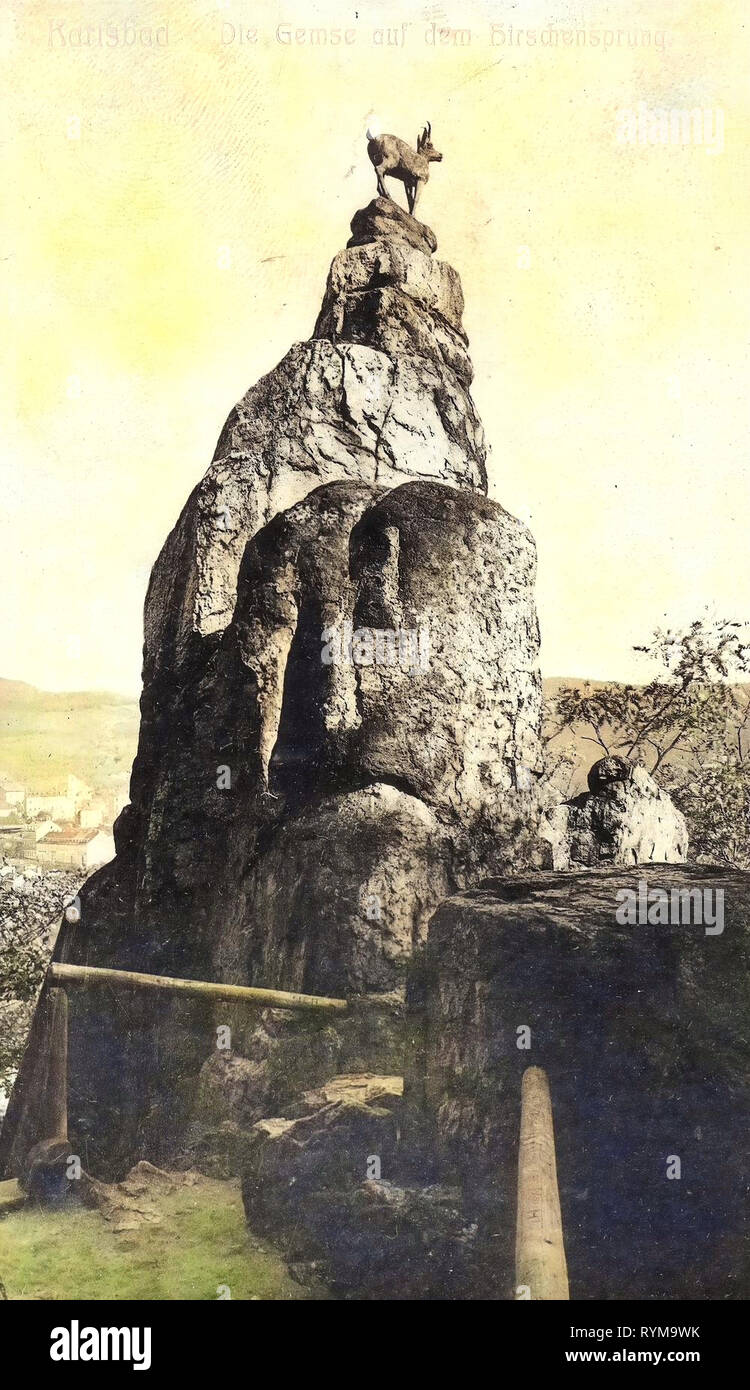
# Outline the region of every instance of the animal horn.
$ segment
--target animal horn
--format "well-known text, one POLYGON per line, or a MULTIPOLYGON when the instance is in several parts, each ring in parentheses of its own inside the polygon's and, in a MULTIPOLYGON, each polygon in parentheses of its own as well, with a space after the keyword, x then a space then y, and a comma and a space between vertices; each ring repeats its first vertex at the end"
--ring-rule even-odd
POLYGON ((428 139, 431 137, 431 123, 427 121, 425 128, 425 132, 428 139))

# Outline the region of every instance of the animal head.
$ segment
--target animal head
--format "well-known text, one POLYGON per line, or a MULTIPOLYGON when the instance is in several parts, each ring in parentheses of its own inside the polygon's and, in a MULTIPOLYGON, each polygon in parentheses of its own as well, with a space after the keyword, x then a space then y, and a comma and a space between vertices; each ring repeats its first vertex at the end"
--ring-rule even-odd
POLYGON ((443 157, 442 153, 438 152, 433 145, 431 139, 431 124, 427 122, 422 132, 418 137, 417 142, 417 151, 430 162, 437 162, 441 161, 443 157))

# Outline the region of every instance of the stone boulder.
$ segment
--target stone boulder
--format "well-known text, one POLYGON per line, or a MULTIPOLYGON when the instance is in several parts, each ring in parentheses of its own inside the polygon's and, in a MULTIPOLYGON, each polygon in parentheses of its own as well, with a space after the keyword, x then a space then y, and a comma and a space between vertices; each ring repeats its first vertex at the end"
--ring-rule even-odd
POLYGON ((280 824, 267 850, 258 859, 251 871, 245 937, 249 946, 249 966, 255 979, 285 982, 284 988, 346 996, 402 988, 414 944, 424 937, 430 914, 453 880, 449 872, 450 847, 434 811, 421 800, 385 782, 373 782, 361 789, 327 797, 280 824))
POLYGON ((642 863, 680 863, 686 861, 688 846, 687 822, 666 791, 659 787, 643 766, 617 756, 608 756, 594 764, 588 774, 588 791, 555 808, 548 816, 553 853, 553 867, 561 870, 610 864, 627 866, 642 863))
MULTIPOLYGON (((265 1009, 256 1020, 245 1010, 225 1010, 222 1022, 231 1029, 232 1051, 216 1050, 202 1065, 186 1135, 173 1161, 178 1168, 196 1169, 210 1176, 227 1177, 241 1175, 255 1124, 263 1117, 278 1115, 296 1117, 346 1097, 370 1102, 394 1083, 391 1074, 375 1075, 359 1070, 374 1059, 381 1067, 402 1067, 405 1047, 403 1001, 395 997, 373 996, 358 1000, 347 1016, 333 1024, 327 1015, 298 1015, 281 1009, 265 1009)), ((403 1085, 398 1075, 398 1094, 403 1085)))
POLYGON ((337 1196, 360 1185, 367 1177, 375 1159, 384 1175, 392 1169, 398 1140, 398 1120, 392 1101, 401 1094, 403 1083, 401 1077, 381 1081, 376 1095, 368 1099, 365 1087, 338 1084, 335 1100, 316 1106, 308 1095, 305 1115, 295 1119, 278 1117, 259 1121, 253 1128, 256 1148, 249 1156, 243 1182, 243 1197, 249 1218, 261 1232, 297 1224, 302 1210, 317 1199, 325 1209, 327 1193, 337 1196))
POLYGON ((139 854, 132 911, 162 973, 183 971, 328 994, 386 992, 402 984, 406 963, 440 897, 478 874, 542 856, 536 786, 541 770, 538 629, 534 605, 535 549, 526 528, 494 502, 441 485, 416 481, 387 492, 366 483, 340 482, 321 487, 268 524, 249 542, 242 562, 234 617, 216 650, 185 688, 158 740, 162 751, 143 778, 143 807, 128 832, 139 854), (166 917, 185 926, 189 941, 170 930, 171 964, 159 947, 166 917))
POLYGON ((417 219, 389 197, 377 196, 364 208, 355 213, 351 223, 351 236, 347 244, 347 248, 378 241, 387 240, 429 254, 437 251, 437 239, 432 229, 417 219))
POLYGON ((399 1075, 381 1075, 368 1073, 336 1074, 316 1088, 304 1093, 294 1109, 299 1116, 315 1113, 326 1106, 344 1102, 377 1107, 388 1110, 397 1110, 403 1094, 403 1077, 399 1075))
POLYGON ((538 634, 533 595, 536 551, 526 529, 494 502, 433 483, 413 482, 387 492, 366 483, 338 482, 319 489, 275 519, 248 543, 240 572, 234 617, 216 651, 185 688, 159 741, 162 755, 151 762, 142 813, 131 829, 139 854, 133 913, 155 949, 167 909, 190 930, 191 970, 210 971, 215 978, 253 978, 274 987, 332 993, 394 989, 437 901, 476 873, 543 852, 535 843, 535 785, 541 769, 538 634), (370 640, 361 653, 351 647, 354 633, 370 640), (402 636, 412 643, 403 659, 402 636))
POLYGON ((407 1055, 403 1136, 406 1146, 438 1159, 440 1181, 459 1181, 477 1221, 496 1232, 497 1260, 512 1277, 521 1076, 528 1066, 542 1066, 550 1077, 563 1221, 572 1299, 737 1298, 748 1296, 745 1133, 750 1100, 748 970, 750 963, 750 875, 717 869, 645 866, 495 880, 443 902, 430 924, 427 945, 414 964, 408 1004, 415 1044, 407 1055))
MULTIPOLYGON (((247 873, 241 939, 249 946, 252 977, 284 987, 331 993, 387 991, 400 986, 414 944, 423 938, 430 912, 451 886, 469 882, 478 871, 540 857, 536 782, 542 768, 539 739, 540 685, 536 664, 538 633, 533 601, 534 548, 526 530, 494 502, 433 484, 412 482, 373 501, 343 540, 349 566, 349 582, 338 576, 338 612, 299 550, 295 633, 290 643, 268 779, 283 811, 247 873), (390 634, 411 634, 415 643, 407 661, 400 660, 395 643, 379 657, 377 640, 390 634), (340 644, 329 665, 321 661, 321 622, 340 644), (359 659, 344 649, 348 629, 371 639, 359 659)), ((243 601, 255 612, 259 587, 241 585, 233 628, 243 631, 238 643, 246 665, 254 665, 246 635, 254 628, 243 601)), ((244 683, 218 675, 223 684, 241 692, 244 683)))
POLYGON ((499 1286, 493 1254, 479 1238, 477 1226, 466 1219, 459 1187, 409 1182, 400 1169, 401 1076, 340 1075, 300 1099, 297 1118, 273 1117, 254 1125, 245 1156, 242 1197, 252 1229, 268 1232, 278 1242, 301 1280, 322 1276, 340 1297, 362 1299, 468 1298, 496 1294, 499 1286))

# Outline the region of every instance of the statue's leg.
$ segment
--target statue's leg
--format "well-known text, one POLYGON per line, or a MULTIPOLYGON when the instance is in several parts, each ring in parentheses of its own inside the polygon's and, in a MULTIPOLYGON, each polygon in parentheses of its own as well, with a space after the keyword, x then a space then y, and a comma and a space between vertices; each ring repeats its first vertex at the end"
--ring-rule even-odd
POLYGON ((380 196, 386 197, 388 196, 381 171, 376 165, 375 168, 378 192, 380 196))
POLYGON ((420 180, 416 179, 413 185, 413 189, 411 207, 410 211, 413 213, 418 200, 422 185, 420 180))

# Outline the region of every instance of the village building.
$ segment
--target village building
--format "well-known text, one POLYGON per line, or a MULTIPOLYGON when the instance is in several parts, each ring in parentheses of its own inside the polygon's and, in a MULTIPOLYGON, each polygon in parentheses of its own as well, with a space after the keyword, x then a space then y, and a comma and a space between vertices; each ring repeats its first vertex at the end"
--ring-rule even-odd
POLYGON ((9 819, 0 819, 0 854, 2 858, 12 861, 31 860, 35 858, 36 848, 36 842, 34 832, 31 826, 18 821, 17 816, 9 819))
POLYGON ((46 867, 79 869, 88 872, 110 861, 115 855, 114 839, 110 831, 94 827, 86 828, 73 824, 68 824, 60 829, 48 832, 36 845, 36 857, 39 864, 46 867))
POLYGON ((75 814, 75 808, 72 802, 63 791, 53 793, 31 793, 26 796, 26 815, 32 819, 40 815, 48 816, 52 818, 67 821, 71 820, 75 814))
POLYGON ((39 841, 52 831, 58 831, 62 828, 60 823, 47 816, 41 814, 33 819, 31 825, 34 835, 35 842, 39 841))
POLYGON ((95 828, 106 825, 108 818, 108 807, 104 799, 100 797, 91 797, 93 798, 79 809, 76 818, 77 823, 83 828, 95 828))
POLYGON ((65 822, 73 822, 82 808, 91 802, 94 797, 93 789, 75 774, 68 774, 65 787, 50 793, 27 793, 26 798, 26 813, 31 819, 41 814, 65 822))

